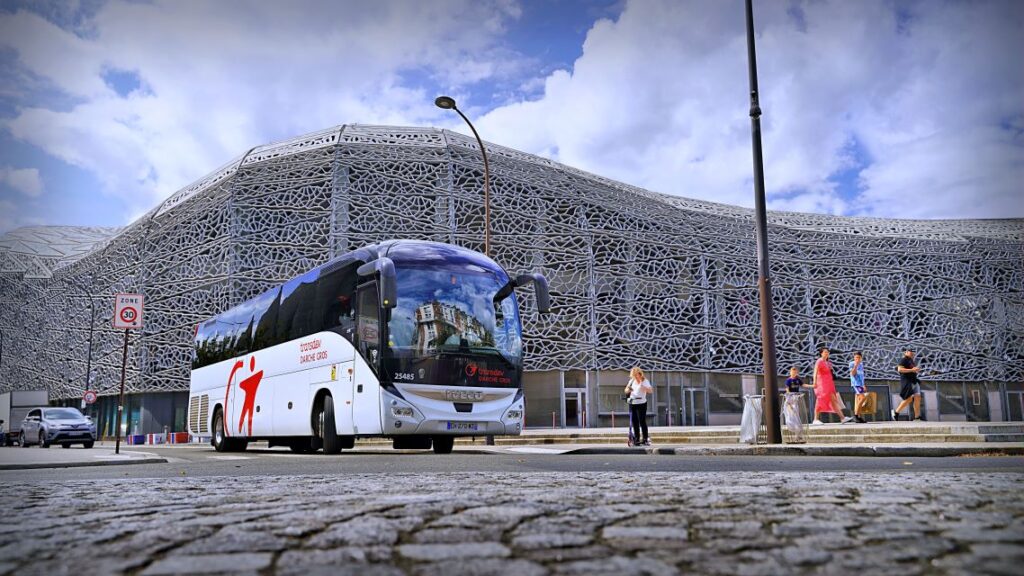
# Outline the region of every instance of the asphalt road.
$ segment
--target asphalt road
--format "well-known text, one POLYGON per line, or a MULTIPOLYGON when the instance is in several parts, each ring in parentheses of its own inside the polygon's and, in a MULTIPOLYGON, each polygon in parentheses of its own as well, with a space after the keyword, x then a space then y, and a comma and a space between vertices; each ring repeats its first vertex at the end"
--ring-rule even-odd
POLYGON ((146 447, 145 451, 155 453, 168 459, 168 463, 69 469, 44 469, 0 472, 0 480, 7 482, 23 480, 57 481, 71 479, 212 477, 217 476, 276 476, 498 472, 505 473, 566 472, 694 472, 705 473, 750 472, 810 473, 817 472, 974 472, 999 472, 1024 473, 1024 457, 949 457, 941 458, 717 456, 702 457, 667 455, 567 455, 510 451, 499 454, 459 453, 436 455, 430 452, 382 450, 374 452, 344 452, 339 455, 297 455, 281 449, 251 449, 243 453, 218 453, 207 447, 146 447))

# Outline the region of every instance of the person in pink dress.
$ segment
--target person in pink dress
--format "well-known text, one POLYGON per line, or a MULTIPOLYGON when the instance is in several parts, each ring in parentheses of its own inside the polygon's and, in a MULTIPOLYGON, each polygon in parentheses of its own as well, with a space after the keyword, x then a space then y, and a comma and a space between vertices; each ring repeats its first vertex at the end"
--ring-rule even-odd
POLYGON ((822 425, 819 415, 824 412, 835 413, 841 417, 844 424, 853 421, 853 417, 844 417, 842 404, 836 391, 833 378, 832 364, 829 360, 829 348, 821 348, 820 357, 816 360, 812 374, 812 385, 815 395, 814 419, 812 425, 822 425))

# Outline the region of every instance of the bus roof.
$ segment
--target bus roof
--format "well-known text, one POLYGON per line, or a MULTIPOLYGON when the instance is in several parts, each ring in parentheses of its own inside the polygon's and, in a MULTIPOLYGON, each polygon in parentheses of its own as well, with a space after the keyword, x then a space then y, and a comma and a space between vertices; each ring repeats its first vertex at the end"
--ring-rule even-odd
POLYGON ((278 283, 277 285, 199 323, 202 326, 233 314, 235 310, 254 300, 260 299, 271 293, 276 293, 286 284, 298 278, 307 277, 313 278, 333 271, 353 262, 368 262, 383 256, 390 258, 398 265, 417 265, 424 266, 445 263, 469 263, 488 269, 504 271, 502 267, 485 255, 468 248, 437 242, 406 239, 396 239, 366 246, 339 256, 306 272, 278 283))

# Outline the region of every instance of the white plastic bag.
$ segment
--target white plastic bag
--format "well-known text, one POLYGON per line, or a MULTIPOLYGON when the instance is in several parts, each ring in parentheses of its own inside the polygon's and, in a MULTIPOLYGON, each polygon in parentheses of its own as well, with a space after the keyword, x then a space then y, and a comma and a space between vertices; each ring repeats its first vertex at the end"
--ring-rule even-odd
POLYGON ((744 408, 741 421, 740 440, 741 443, 756 444, 761 425, 763 419, 762 396, 754 396, 748 395, 744 397, 745 399, 744 408))
POLYGON ((804 424, 802 416, 802 401, 803 395, 798 393, 787 393, 784 400, 783 415, 786 428, 792 435, 792 440, 796 442, 804 442, 804 424))

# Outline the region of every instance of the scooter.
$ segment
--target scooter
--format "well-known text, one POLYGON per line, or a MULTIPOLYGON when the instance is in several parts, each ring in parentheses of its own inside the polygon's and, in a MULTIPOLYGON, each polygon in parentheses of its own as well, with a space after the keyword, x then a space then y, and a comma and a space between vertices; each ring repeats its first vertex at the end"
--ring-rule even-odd
POLYGON ((629 395, 624 398, 627 405, 627 409, 629 413, 629 421, 627 445, 629 447, 639 446, 640 443, 634 434, 633 412, 631 409, 629 395))

